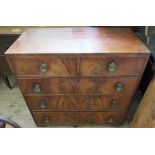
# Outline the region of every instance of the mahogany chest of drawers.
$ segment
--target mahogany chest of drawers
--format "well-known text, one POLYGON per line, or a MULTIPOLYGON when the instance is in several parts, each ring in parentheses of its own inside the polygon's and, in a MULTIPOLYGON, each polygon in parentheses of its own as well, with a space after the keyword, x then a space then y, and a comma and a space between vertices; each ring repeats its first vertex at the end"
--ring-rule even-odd
POLYGON ((84 27, 78 28, 73 28, 34 29, 25 31, 9 49, 5 54, 6 54, 8 62, 17 80, 19 86, 28 106, 35 121, 38 126, 61 125, 102 125, 106 124, 115 125, 122 123, 133 96, 138 86, 149 57, 149 51, 141 42, 131 30, 127 28, 90 28, 84 27))

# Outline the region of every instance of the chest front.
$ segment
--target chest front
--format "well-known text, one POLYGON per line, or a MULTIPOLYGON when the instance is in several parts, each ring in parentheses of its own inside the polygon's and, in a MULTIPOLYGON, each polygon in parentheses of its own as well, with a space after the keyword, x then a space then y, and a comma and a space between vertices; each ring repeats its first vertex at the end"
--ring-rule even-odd
POLYGON ((104 124, 117 125, 123 123, 124 119, 132 98, 137 89, 139 83, 147 62, 149 56, 149 52, 147 49, 129 29, 95 28, 60 28, 58 29, 50 29, 30 30, 25 32, 6 53, 8 61, 13 72, 16 77, 19 86, 27 104, 35 121, 38 126, 61 125, 106 125, 104 124))

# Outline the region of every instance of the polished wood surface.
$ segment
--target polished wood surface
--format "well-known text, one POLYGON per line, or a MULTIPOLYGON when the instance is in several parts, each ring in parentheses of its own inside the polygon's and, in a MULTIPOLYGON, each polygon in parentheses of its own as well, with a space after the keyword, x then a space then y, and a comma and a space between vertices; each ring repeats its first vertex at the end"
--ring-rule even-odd
POLYGON ((110 124, 108 125, 116 124, 120 124, 123 122, 124 118, 124 113, 116 112, 32 112, 33 117, 34 115, 35 120, 38 124, 39 125, 99 125, 110 124), (109 121, 110 117, 112 119, 110 123, 109 121))
POLYGON ((131 94, 135 92, 139 81, 139 78, 137 77, 118 77, 113 78, 110 77, 106 78, 60 78, 40 79, 17 79, 23 93, 26 94, 100 94, 105 95, 113 93, 120 93, 127 94, 131 94), (121 91, 117 91, 116 88, 115 89, 117 83, 121 83, 124 85, 124 89, 121 91), (35 92, 33 88, 35 87, 35 84, 39 84, 40 86, 40 90, 39 92, 35 92))
POLYGON ((8 60, 13 64, 16 76, 24 76, 32 77, 30 76, 42 77, 63 76, 103 76, 124 75, 138 75, 142 73, 143 69, 143 64, 144 64, 146 60, 146 56, 142 56, 136 57, 130 56, 126 57, 122 55, 118 56, 117 57, 112 55, 107 57, 108 56, 92 56, 94 57, 89 56, 77 57, 79 56, 73 57, 66 57, 68 56, 60 57, 56 57, 48 55, 36 55, 38 56, 20 57, 16 56, 12 57, 8 60), (108 69, 108 65, 113 61, 116 65, 116 71, 112 72, 111 73, 108 69), (47 64, 48 68, 48 71, 44 73, 40 72, 39 67, 43 64, 47 64), (135 63, 137 64, 135 68, 135 63))
POLYGON ((149 85, 141 101, 137 111, 132 122, 131 123, 131 127, 138 128, 155 128, 155 74, 154 77, 153 76, 152 80, 149 85))
POLYGON ((129 28, 123 29, 125 28, 92 28, 84 27, 80 28, 77 27, 73 28, 64 28, 42 29, 33 29, 25 31, 22 35, 10 49, 5 53, 8 54, 42 54, 40 53, 44 54, 48 53, 53 54, 60 54, 79 53, 88 54, 92 53, 94 54, 101 53, 99 54, 118 53, 148 53, 149 51, 129 28))
POLYGON ((122 111, 126 111, 132 98, 132 95, 113 95, 109 96, 93 95, 87 96, 89 95, 68 95, 64 96, 60 95, 54 96, 56 95, 50 96, 40 95, 38 96, 25 96, 28 105, 32 111, 122 111))
POLYGON ((127 57, 119 56, 117 57, 113 55, 106 57, 81 57, 80 60, 80 75, 85 76, 98 75, 102 76, 101 75, 105 76, 106 75, 112 76, 115 75, 137 75, 142 73, 143 69, 143 65, 145 62, 145 57, 127 57), (111 73, 108 69, 108 64, 112 62, 114 62, 116 65, 116 71, 112 72, 111 73), (135 63, 137 64, 135 68, 135 63))
POLYGON ((109 125, 121 124, 124 120, 133 95, 136 91, 149 57, 149 51, 130 29, 126 28, 107 28, 109 27, 99 28, 77 27, 73 28, 41 29, 26 31, 12 46, 6 53, 7 60, 11 68, 17 79, 18 84, 23 94, 28 106, 37 125, 41 126, 58 125, 96 125, 111 124, 109 125))
POLYGON ((27 76, 25 75, 34 76, 47 76, 45 77, 54 76, 75 76, 76 74, 76 67, 77 63, 76 61, 76 57, 72 58, 68 57, 64 57, 58 58, 60 57, 44 56, 40 56, 42 55, 33 57, 35 56, 33 56, 28 58, 20 58, 18 57, 10 59, 11 63, 13 64, 16 76, 27 76), (48 66, 48 71, 46 72, 41 72, 39 69, 40 65, 42 65, 43 64, 47 64, 48 66))

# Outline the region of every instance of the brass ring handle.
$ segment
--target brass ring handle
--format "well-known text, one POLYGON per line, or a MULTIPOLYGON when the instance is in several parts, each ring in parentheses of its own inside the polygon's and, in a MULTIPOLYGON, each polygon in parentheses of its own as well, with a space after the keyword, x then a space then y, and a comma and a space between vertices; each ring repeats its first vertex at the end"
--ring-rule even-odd
POLYGON ((48 65, 46 64, 41 64, 39 67, 39 71, 43 73, 46 73, 48 70, 48 65))
POLYGON ((42 99, 39 103, 39 108, 44 109, 46 108, 46 102, 43 100, 42 99))
POLYGON ((37 83, 36 82, 33 86, 33 92, 38 93, 42 92, 41 91, 41 85, 37 83))
POLYGON ((119 82, 115 84, 115 90, 118 91, 123 91, 125 86, 123 85, 125 84, 119 82))
POLYGON ((113 61, 112 61, 108 63, 107 68, 109 72, 115 72, 117 70, 117 66, 115 62, 113 61))
POLYGON ((50 122, 50 116, 46 116, 44 119, 44 123, 47 124, 51 123, 50 122))
POLYGON ((111 102, 111 106, 112 108, 116 108, 117 106, 117 101, 116 100, 112 100, 111 102))
POLYGON ((111 116, 109 116, 108 119, 108 123, 114 123, 113 117, 111 116))

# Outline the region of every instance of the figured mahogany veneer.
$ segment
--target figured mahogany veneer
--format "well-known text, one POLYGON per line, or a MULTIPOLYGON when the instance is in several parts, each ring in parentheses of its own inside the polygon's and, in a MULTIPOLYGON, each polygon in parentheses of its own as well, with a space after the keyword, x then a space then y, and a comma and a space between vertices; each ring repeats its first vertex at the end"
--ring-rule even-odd
POLYGON ((10 47, 6 53, 7 60, 11 68, 17 79, 18 84, 23 94, 29 108, 35 121, 38 126, 59 125, 101 125, 106 124, 111 125, 115 125, 123 123, 125 116, 133 95, 137 89, 139 83, 149 57, 149 51, 129 28, 98 28, 76 27, 74 28, 60 28, 46 29, 28 30, 22 34, 14 44, 10 47))
POLYGON ((43 56, 39 55, 41 56, 32 56, 28 58, 23 58, 17 57, 10 59, 10 60, 14 67, 15 73, 18 76, 43 76, 47 77, 52 76, 75 76, 76 74, 76 65, 77 67, 76 61, 76 57, 69 57, 63 58, 48 56, 43 56), (39 68, 41 64, 47 64, 48 66, 48 71, 46 72, 41 72, 39 69, 39 68))
POLYGON ((59 95, 49 96, 41 95, 43 96, 38 95, 40 96, 25 96, 25 98, 28 104, 29 108, 33 111, 120 111, 122 110, 123 111, 128 108, 130 102, 132 98, 132 95, 113 95, 109 96, 97 95, 92 96, 88 95, 59 95))
POLYGON ((146 59, 146 58, 142 56, 138 57, 128 56, 129 57, 118 56, 120 57, 108 56, 103 56, 89 57, 91 56, 83 57, 69 57, 63 56, 55 57, 48 55, 49 56, 43 55, 39 55, 35 56, 23 56, 25 57, 14 56, 8 60, 12 63, 14 67, 15 74, 20 77, 22 76, 27 77, 25 76, 31 77, 35 77, 33 76, 40 77, 51 77, 56 76, 54 77, 74 76, 72 77, 79 76, 103 76, 122 75, 138 75, 142 73, 143 69, 143 64, 145 63, 146 59), (117 71, 113 72, 109 72, 107 66, 111 61, 114 61, 117 66, 117 71), (48 66, 48 71, 46 72, 40 72, 39 68, 41 64, 47 64, 48 66), (136 68, 135 64, 137 64, 136 68))
POLYGON ((86 76, 97 75, 101 76, 110 75, 108 76, 117 75, 138 75, 142 73, 143 69, 143 65, 145 62, 145 57, 124 57, 118 56, 120 57, 112 56, 106 56, 104 57, 84 57, 80 58, 80 75, 82 76, 86 76), (109 72, 107 68, 107 65, 113 61, 114 61, 117 67, 117 71, 113 72, 109 72), (137 64, 136 68, 135 65, 135 64, 137 64))
POLYGON ((61 95, 68 94, 92 94, 109 95, 113 93, 120 93, 131 94, 135 92, 137 87, 137 82, 138 84, 139 78, 137 77, 118 77, 112 78, 114 77, 104 78, 89 78, 85 77, 87 78, 58 78, 38 79, 17 79, 19 86, 20 84, 21 89, 24 94, 63 94, 61 95), (115 89, 117 83, 121 83, 125 86, 124 87, 122 91, 117 91, 116 88, 115 89), (36 84, 40 85, 40 91, 35 91, 34 89, 36 84))
POLYGON ((102 125, 100 124, 118 125, 123 122, 124 118, 124 113, 118 112, 32 112, 33 117, 34 115, 35 121, 36 121, 38 125, 42 126, 47 125, 102 125), (114 119, 111 119, 112 118, 114 119))

